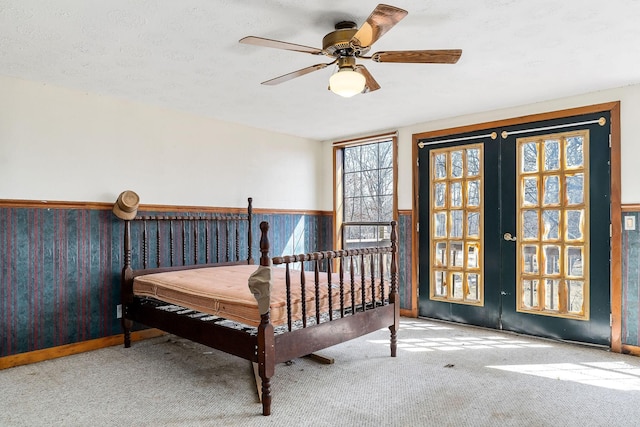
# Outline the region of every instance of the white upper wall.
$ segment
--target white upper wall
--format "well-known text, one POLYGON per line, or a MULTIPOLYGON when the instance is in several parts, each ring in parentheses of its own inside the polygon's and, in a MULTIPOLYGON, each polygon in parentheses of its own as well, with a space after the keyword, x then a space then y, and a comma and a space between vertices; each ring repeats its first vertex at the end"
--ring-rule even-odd
MULTIPOLYGON (((323 143, 117 99, 0 76, 0 199, 9 199, 113 202, 121 190, 135 190, 145 204, 245 207, 248 196, 254 197, 255 208, 310 210, 333 210, 333 165, 331 140, 323 143)), ((412 134, 614 101, 621 101, 622 204, 640 203, 640 169, 635 166, 640 154, 640 119, 640 85, 636 85, 514 108, 427 122, 399 129, 398 165, 399 209, 412 209, 412 134)))
MULTIPOLYGON (((404 210, 412 209, 412 189, 413 175, 412 152, 412 138, 414 134, 500 120, 615 101, 621 101, 621 195, 622 204, 640 203, 640 170, 637 166, 637 161, 640 157, 640 119, 640 84, 620 88, 518 107, 422 123, 398 129, 398 208, 404 210)), ((333 191, 331 185, 323 187, 322 209, 331 210, 333 206, 333 191)), ((326 164, 332 164, 332 141, 325 141, 323 154, 326 164)), ((325 182, 332 183, 332 167, 325 170, 325 182)), ((381 133, 376 131, 371 134, 381 133)))
POLYGON ((0 77, 0 199, 114 202, 121 190, 130 189, 138 193, 143 204, 244 207, 248 196, 253 197, 255 208, 314 210, 320 206, 320 180, 324 174, 322 163, 322 145, 316 141, 256 129, 117 99, 12 78, 0 77))

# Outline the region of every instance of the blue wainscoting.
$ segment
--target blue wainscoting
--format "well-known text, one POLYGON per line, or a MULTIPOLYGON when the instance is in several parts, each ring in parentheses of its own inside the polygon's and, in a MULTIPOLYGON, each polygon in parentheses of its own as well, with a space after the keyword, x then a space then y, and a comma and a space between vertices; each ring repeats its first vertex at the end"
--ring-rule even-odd
POLYGON ((414 299, 412 288, 412 253, 411 249, 412 241, 412 214, 399 213, 398 226, 399 250, 398 254, 399 260, 399 285, 400 305, 402 309, 411 310, 414 299))
POLYGON ((255 240, 253 244, 253 255, 257 262, 259 255, 259 240, 260 234, 259 223, 266 220, 270 225, 269 236, 271 245, 270 256, 278 256, 298 254, 314 251, 323 251, 333 249, 333 223, 331 215, 272 214, 253 214, 253 225, 255 240))
POLYGON ((119 333, 119 323, 115 317, 116 304, 119 299, 118 281, 120 267, 111 249, 120 239, 122 223, 115 222, 109 210, 2 208, 0 212, 0 346, 0 356, 8 355, 66 344, 119 333))
POLYGON ((640 215, 638 212, 623 212, 622 217, 623 228, 622 235, 622 343, 624 344, 636 346, 640 345, 639 316, 640 312, 640 239, 639 223, 640 215), (632 217, 635 225, 635 230, 625 230, 625 225, 627 221, 627 217, 632 217))
MULTIPOLYGON (((109 208, 97 209, 0 207, 0 357, 115 335, 121 333, 120 321, 116 317, 116 307, 120 300, 119 286, 123 253, 122 246, 124 223, 113 216, 109 208)), ((256 260, 259 255, 259 222, 264 220, 270 223, 271 256, 332 249, 332 216, 319 214, 274 213, 254 215, 254 232, 253 253, 256 260)), ((139 212, 144 215, 156 212, 139 212)))

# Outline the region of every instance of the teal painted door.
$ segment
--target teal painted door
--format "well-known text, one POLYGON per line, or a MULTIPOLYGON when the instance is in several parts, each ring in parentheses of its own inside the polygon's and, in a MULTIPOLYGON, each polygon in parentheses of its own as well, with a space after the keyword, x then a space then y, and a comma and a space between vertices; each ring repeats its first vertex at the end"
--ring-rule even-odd
POLYGON ((419 315, 558 339, 608 345, 610 341, 610 230, 609 113, 566 118, 450 136, 444 139, 419 141, 419 291, 419 315))

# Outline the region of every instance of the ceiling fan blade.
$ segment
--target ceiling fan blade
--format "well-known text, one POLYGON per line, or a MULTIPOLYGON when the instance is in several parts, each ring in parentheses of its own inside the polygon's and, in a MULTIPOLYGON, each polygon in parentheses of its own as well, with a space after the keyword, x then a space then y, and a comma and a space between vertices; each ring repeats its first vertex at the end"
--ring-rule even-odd
POLYGON ((322 50, 312 47, 290 43, 281 41, 275 40, 252 36, 248 36, 239 40, 240 43, 254 45, 264 47, 268 47, 299 52, 308 53, 316 55, 320 55, 323 53, 322 50))
POLYGON ((376 62, 409 63, 430 63, 455 64, 462 54, 462 50, 458 49, 452 50, 420 50, 400 51, 376 52, 369 58, 376 62))
POLYGON ((361 65, 356 65, 354 70, 364 76, 366 80, 364 93, 371 92, 380 89, 380 86, 370 73, 365 66, 361 65))
POLYGON ((333 62, 325 64, 318 64, 307 67, 284 75, 262 82, 262 84, 267 85, 276 85, 293 79, 310 73, 319 70, 323 69, 330 65, 334 64, 337 61, 333 61, 333 62))
POLYGON ((359 48, 364 49, 368 48, 407 15, 407 11, 396 7, 383 4, 379 4, 374 10, 363 25, 359 28, 350 41, 351 46, 355 49, 359 48))

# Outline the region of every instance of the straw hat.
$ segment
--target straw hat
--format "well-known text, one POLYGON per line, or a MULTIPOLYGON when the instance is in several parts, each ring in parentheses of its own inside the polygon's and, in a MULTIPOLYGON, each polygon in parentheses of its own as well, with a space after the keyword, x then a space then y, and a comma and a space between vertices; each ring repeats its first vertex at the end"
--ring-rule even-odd
POLYGON ((113 213, 119 218, 125 220, 132 220, 136 216, 139 203, 139 196, 134 192, 130 190, 126 190, 121 193, 115 203, 113 207, 113 213))

